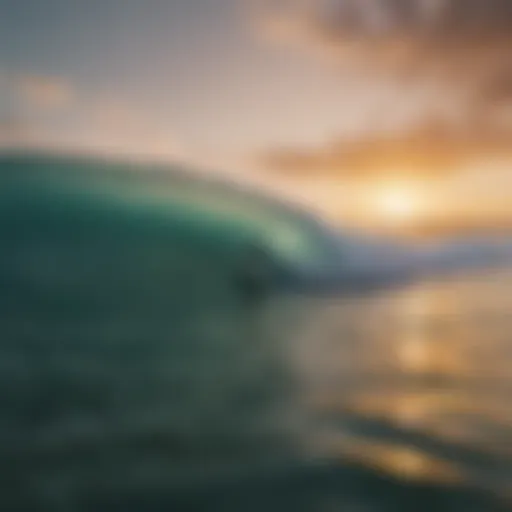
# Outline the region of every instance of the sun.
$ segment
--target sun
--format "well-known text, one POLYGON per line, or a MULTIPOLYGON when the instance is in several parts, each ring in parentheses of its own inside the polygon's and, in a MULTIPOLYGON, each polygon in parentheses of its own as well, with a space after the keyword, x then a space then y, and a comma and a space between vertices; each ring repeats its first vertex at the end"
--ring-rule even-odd
POLYGON ((412 220, 417 217, 422 207, 421 195, 412 186, 391 184, 379 187, 374 196, 373 201, 376 215, 383 217, 387 220, 401 222, 412 220))

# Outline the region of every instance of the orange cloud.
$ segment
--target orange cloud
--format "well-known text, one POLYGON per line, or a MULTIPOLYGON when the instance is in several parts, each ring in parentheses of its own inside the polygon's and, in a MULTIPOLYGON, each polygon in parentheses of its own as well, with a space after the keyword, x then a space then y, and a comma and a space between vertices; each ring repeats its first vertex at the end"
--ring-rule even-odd
POLYGON ((0 147, 5 147, 38 145, 48 138, 55 127, 53 122, 55 118, 53 114, 65 112, 67 114, 71 113, 75 104, 77 94, 74 88, 68 81, 61 77, 28 73, 16 73, 0 70, 0 92, 4 101, 2 111, 0 115, 0 147))
MULTIPOLYGON (((512 2, 508 0, 254 0, 253 20, 264 37, 299 45, 329 58, 340 71, 340 81, 352 80, 361 85, 361 92, 352 92, 350 98, 352 105, 346 112, 362 127, 356 134, 341 130, 334 142, 312 150, 297 148, 275 148, 258 157, 262 166, 290 175, 321 173, 367 176, 392 170, 429 175, 450 172, 472 159, 492 154, 512 158, 512 2), (395 91, 395 97, 378 92, 389 88, 395 91), (367 98, 363 92, 373 88, 373 98, 367 98)), ((348 104, 346 89, 340 87, 340 104, 348 104)))
POLYGON ((459 129, 447 128, 443 123, 437 124, 433 122, 423 124, 415 129, 393 134, 388 133, 376 134, 351 141, 343 139, 312 150, 303 150, 296 148, 277 149, 264 152, 259 157, 258 161, 263 168, 292 177, 331 175, 354 178, 372 178, 379 175, 396 175, 430 177, 442 176, 460 171, 463 166, 477 159, 496 157, 512 159, 512 131, 497 131, 491 126, 482 126, 459 129))
POLYGON ((72 103, 75 96, 75 92, 72 86, 68 82, 63 79, 56 77, 32 75, 22 75, 15 78, 15 85, 17 94, 23 103, 30 108, 38 110, 51 111, 61 109, 67 107, 72 103))

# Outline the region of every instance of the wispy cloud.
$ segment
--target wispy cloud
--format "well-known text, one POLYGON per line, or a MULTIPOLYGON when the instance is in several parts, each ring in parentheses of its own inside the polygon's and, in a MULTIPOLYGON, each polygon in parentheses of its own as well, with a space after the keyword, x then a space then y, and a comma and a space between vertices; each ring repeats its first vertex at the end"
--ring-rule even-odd
POLYGON ((169 159, 178 158, 184 154, 183 145, 178 143, 171 125, 158 119, 158 116, 145 110, 143 106, 114 94, 105 97, 91 94, 63 77, 28 73, 16 73, 2 72, 0 76, 0 89, 3 93, 4 102, 0 107, 0 147, 18 146, 27 147, 41 147, 56 150, 88 152, 154 159, 169 159))
POLYGON ((257 7, 253 12, 263 31, 272 32, 272 27, 283 36, 300 35, 311 43, 316 43, 333 52, 338 60, 348 60, 356 56, 358 61, 375 66, 381 65, 393 72, 418 70, 423 73, 429 71, 439 73, 443 67, 445 72, 477 71, 478 66, 489 67, 508 64, 506 58, 512 42, 512 3, 507 0, 289 0, 252 0, 257 7), (494 57, 485 65, 482 57, 494 57), (418 57, 424 57, 427 61, 417 61, 418 57))
POLYGON ((62 77, 21 72, 0 71, 0 139, 2 147, 11 146, 28 145, 32 144, 51 130, 55 118, 72 111, 77 99, 77 91, 71 83, 62 77))
POLYGON ((402 133, 387 133, 366 135, 357 140, 340 139, 315 149, 280 148, 262 152, 258 160, 264 168, 292 177, 301 177, 309 175, 329 175, 353 178, 373 178, 379 175, 408 176, 413 175, 425 178, 438 177, 460 171, 476 160, 512 157, 512 138, 508 132, 496 131, 491 127, 474 130, 453 130, 442 124, 432 122, 402 133))
POLYGON ((292 39, 315 47, 328 55, 340 66, 392 77, 403 82, 426 79, 441 82, 446 86, 469 91, 474 95, 471 99, 476 108, 512 100, 512 2, 507 0, 290 0, 285 2, 276 0, 260 0, 254 14, 263 34, 278 34, 281 40, 292 39))
POLYGON ((29 137, 29 130, 27 126, 19 120, 11 119, 3 119, 0 123, 0 148, 8 148, 23 145, 29 137))
POLYGON ((70 106, 74 103, 77 95, 77 91, 71 82, 62 77, 58 76, 47 75, 19 72, 11 72, 0 69, 0 89, 4 102, 8 103, 9 111, 16 114, 16 110, 49 111, 60 110, 70 106))
POLYGON ((64 79, 56 77, 33 75, 21 75, 12 77, 12 82, 17 91, 18 96, 23 103, 28 107, 38 110, 47 111, 59 110, 70 106, 75 99, 76 93, 72 85, 64 79))
POLYGON ((182 143, 178 139, 170 122, 158 118, 154 112, 150 112, 126 99, 110 97, 94 98, 87 106, 80 109, 82 113, 79 119, 82 144, 93 150, 97 150, 124 155, 161 159, 177 159, 185 153, 182 143))
MULTIPOLYGON (((354 93, 350 99, 357 107, 363 129, 358 132, 359 143, 354 145, 353 134, 347 132, 331 137, 336 141, 316 150, 305 151, 298 148, 272 150, 263 154, 264 165, 287 171, 294 169, 298 172, 327 171, 369 173, 372 168, 379 172, 384 168, 408 162, 411 170, 437 172, 455 167, 469 157, 490 151, 510 154, 509 146, 512 141, 512 1, 504 0, 253 0, 252 18, 261 35, 274 41, 290 43, 327 58, 340 70, 340 81, 353 80, 360 83, 362 91, 374 88, 373 98, 369 102, 363 93, 354 93), (380 90, 390 88, 395 91, 394 97, 383 95, 380 90)), ((340 102, 347 100, 344 88, 340 87, 340 102)))

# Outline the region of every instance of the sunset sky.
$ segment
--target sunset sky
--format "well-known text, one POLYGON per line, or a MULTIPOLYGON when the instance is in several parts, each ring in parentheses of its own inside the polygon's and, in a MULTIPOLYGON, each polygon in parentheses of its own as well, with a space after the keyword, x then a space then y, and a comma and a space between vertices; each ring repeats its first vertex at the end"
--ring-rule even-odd
POLYGON ((400 224, 422 220, 490 223, 512 217, 509 194, 512 177, 510 151, 512 139, 512 2, 505 0, 19 0, 0 0, 0 145, 47 147, 97 153, 105 152, 180 161, 257 180, 305 202, 334 219, 400 224))

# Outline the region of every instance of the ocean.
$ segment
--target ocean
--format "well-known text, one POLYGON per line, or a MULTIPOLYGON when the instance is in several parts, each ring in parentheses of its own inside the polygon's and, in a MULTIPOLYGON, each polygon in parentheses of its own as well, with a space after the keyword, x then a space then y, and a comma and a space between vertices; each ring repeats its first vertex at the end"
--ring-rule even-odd
MULTIPOLYGON (((344 298, 316 305, 316 316, 303 336, 301 366, 311 420, 308 440, 328 458, 350 463, 390 479, 402 490, 405 484, 407 498, 402 501, 389 490, 390 505, 379 498, 367 487, 350 497, 357 505, 356 510, 411 510, 423 507, 428 510, 493 510, 493 505, 510 509, 512 493, 512 411, 511 403, 512 347, 510 340, 512 301, 509 290, 512 279, 512 271, 484 271, 437 282, 420 283, 392 293, 357 299, 344 298), (463 498, 465 493, 468 497, 475 493, 490 498, 489 502, 463 498)), ((345 507, 342 478, 338 487, 339 511, 345 507)))
MULTIPOLYGON (((140 201, 139 188, 126 195, 113 185, 108 201, 77 200, 76 192, 50 195, 52 170, 32 187, 0 188, 0 479, 0 510, 68 512, 237 511, 295 512, 512 511, 512 295, 512 269, 479 270, 376 292, 342 293, 325 299, 277 293, 252 297, 239 293, 237 252, 224 249, 238 237, 217 237, 208 227, 199 238, 184 225, 170 230, 171 213, 163 190, 158 208, 140 201)), ((480 242, 448 254, 451 263, 481 264, 489 246, 480 242)), ((5 167, 4 182, 17 181, 18 171, 5 167)), ((357 259, 378 254, 357 245, 357 259)))
POLYGON ((2 379, 2 472, 6 485, 2 499, 6 510, 81 510, 300 511, 503 511, 512 510, 512 344, 509 337, 512 330, 512 271, 500 270, 417 284, 388 293, 324 299, 297 297, 274 298, 257 313, 234 308, 201 309, 201 316, 187 317, 184 311, 171 336, 158 327, 166 308, 151 311, 151 322, 140 326, 125 315, 96 327, 71 308, 57 330, 47 323, 47 313, 39 317, 32 312, 28 324, 13 315, 3 317, 4 333, 18 333, 3 338, 2 379))

